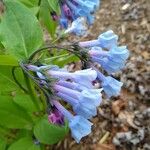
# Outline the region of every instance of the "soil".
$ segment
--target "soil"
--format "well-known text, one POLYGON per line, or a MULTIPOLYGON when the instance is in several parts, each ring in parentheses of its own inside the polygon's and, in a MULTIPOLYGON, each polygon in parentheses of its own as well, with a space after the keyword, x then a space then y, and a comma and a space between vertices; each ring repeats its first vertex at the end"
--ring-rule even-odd
POLYGON ((94 125, 91 134, 83 139, 80 144, 76 144, 69 134, 63 141, 62 141, 48 149, 61 150, 150 150, 150 0, 102 0, 100 10, 97 12, 95 22, 89 31, 88 35, 84 36, 81 41, 87 40, 91 40, 97 38, 99 34, 106 31, 110 29, 119 35, 119 45, 127 45, 130 52, 130 57, 126 65, 126 68, 121 72, 114 76, 119 79, 124 83, 124 87, 119 97, 113 98, 110 100, 104 99, 102 105, 98 109, 98 115, 92 121, 94 125))

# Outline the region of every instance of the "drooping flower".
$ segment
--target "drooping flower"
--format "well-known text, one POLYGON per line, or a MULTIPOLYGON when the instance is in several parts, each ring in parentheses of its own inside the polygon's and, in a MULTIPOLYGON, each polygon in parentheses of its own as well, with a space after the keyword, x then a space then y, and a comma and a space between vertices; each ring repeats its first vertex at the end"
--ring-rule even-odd
POLYGON ((96 50, 98 49, 93 49, 90 51, 89 52, 90 57, 91 55, 91 60, 98 63, 109 73, 113 73, 119 71, 123 68, 124 68, 126 61, 126 60, 129 56, 129 52, 127 48, 125 47, 127 46, 122 46, 120 47, 114 47, 112 48, 108 51, 102 51, 102 49, 96 50))
POLYGON ((99 71, 95 68, 95 70, 96 70, 98 75, 98 79, 102 82, 102 87, 104 91, 109 98, 112 96, 118 96, 120 94, 121 88, 123 84, 123 83, 118 81, 114 78, 110 76, 105 76, 99 71))
POLYGON ((66 80, 69 79, 86 87, 91 88, 93 87, 92 82, 93 81, 96 79, 97 75, 96 71, 91 69, 88 69, 76 71, 72 73, 66 71, 62 72, 58 70, 59 71, 55 70, 57 71, 50 69, 47 72, 47 74, 55 78, 62 79, 66 80))
POLYGON ((83 117, 79 115, 74 116, 67 110, 57 101, 55 101, 57 100, 53 101, 53 103, 58 110, 63 114, 68 121, 69 123, 69 127, 71 131, 72 136, 76 141, 78 144, 82 138, 83 137, 84 137, 91 133, 91 129, 92 123, 83 117))
POLYGON ((96 107, 100 105, 101 101, 101 89, 89 89, 83 90, 80 92, 76 90, 70 89, 66 87, 55 84, 54 88, 56 91, 57 92, 56 95, 63 99, 65 101, 72 105, 74 112, 79 115, 83 116, 83 117, 88 119, 96 115, 97 114, 96 107))
POLYGON ((83 18, 77 18, 77 19, 73 21, 70 27, 67 28, 69 29, 66 29, 64 33, 67 34, 68 33, 72 33, 77 35, 80 36, 85 34, 87 30, 87 28, 85 24, 85 19, 83 18))
POLYGON ((114 35, 114 32, 111 30, 108 31, 103 33, 99 35, 99 37, 95 40, 87 41, 83 42, 79 42, 79 46, 82 47, 89 47, 100 46, 98 47, 109 49, 114 47, 117 46, 118 37, 115 33, 114 35))

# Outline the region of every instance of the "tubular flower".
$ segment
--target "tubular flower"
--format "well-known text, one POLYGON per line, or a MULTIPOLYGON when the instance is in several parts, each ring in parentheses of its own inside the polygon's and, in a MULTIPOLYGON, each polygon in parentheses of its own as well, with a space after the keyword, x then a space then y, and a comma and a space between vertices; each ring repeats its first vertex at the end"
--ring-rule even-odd
POLYGON ((79 42, 79 46, 82 47, 90 48, 90 50, 88 50, 88 52, 91 58, 91 61, 99 63, 102 67, 105 70, 110 74, 119 71, 124 68, 126 61, 129 56, 129 52, 126 46, 119 46, 117 45, 118 37, 117 35, 113 33, 114 32, 110 30, 100 35, 97 40, 90 41, 84 42, 79 42), (105 50, 102 49, 107 49, 107 51, 105 50))
MULTIPOLYGON (((101 89, 85 89, 80 92, 79 91, 67 88, 65 86, 61 85, 61 86, 56 84, 54 87, 54 88, 56 91, 57 92, 56 95, 63 99, 65 101, 72 105, 73 109, 75 113, 84 117, 85 118, 89 119, 97 114, 96 107, 100 105, 101 101, 101 89)), ((72 84, 71 82, 70 84, 72 84)), ((72 86, 74 86, 73 84, 72 86)))
POLYGON ((97 50, 93 50, 89 51, 89 55, 91 56, 91 60, 98 63, 109 73, 113 73, 119 71, 123 68, 124 68, 126 61, 127 57, 128 59, 129 54, 128 49, 127 50, 126 46, 122 46, 120 47, 115 47, 111 49, 108 51, 97 50))
POLYGON ((97 74, 95 70, 89 69, 82 70, 78 71, 76 71, 72 73, 66 71, 54 70, 51 69, 47 71, 47 74, 53 77, 54 78, 62 79, 66 80, 69 79, 86 87, 91 88, 93 87, 92 82, 93 81, 97 78, 97 74))
POLYGON ((60 0, 59 3, 61 9, 60 24, 62 28, 66 28, 68 27, 68 23, 71 22, 72 22, 77 19, 77 18, 82 17, 86 18, 87 22, 89 25, 93 23, 94 19, 93 15, 99 6, 100 0, 60 0))
POLYGON ((107 76, 103 82, 102 86, 105 92, 105 94, 106 92, 108 97, 114 96, 118 96, 120 94, 121 88, 123 84, 123 83, 118 81, 112 77, 110 76, 108 76, 108 78, 107 76))
POLYGON ((111 30, 108 31, 103 33, 99 35, 99 37, 95 40, 87 41, 83 42, 79 42, 79 46, 84 47, 89 47, 100 46, 98 47, 109 49, 114 47, 117 46, 118 37, 115 33, 114 35, 114 32, 111 30))
POLYGON ((72 137, 77 141, 75 142, 79 143, 82 137, 86 136, 91 133, 91 129, 92 123, 83 117, 79 115, 74 116, 67 110, 57 101, 53 101, 54 106, 61 112, 68 121, 69 123, 69 127, 71 131, 72 137))

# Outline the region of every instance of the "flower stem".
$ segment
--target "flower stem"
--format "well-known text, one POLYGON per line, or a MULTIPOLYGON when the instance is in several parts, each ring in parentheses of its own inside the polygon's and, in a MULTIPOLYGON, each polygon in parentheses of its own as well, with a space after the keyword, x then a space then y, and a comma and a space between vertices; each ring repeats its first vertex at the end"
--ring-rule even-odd
POLYGON ((40 109, 40 107, 37 96, 36 95, 35 90, 32 84, 31 83, 31 82, 27 75, 24 73, 24 76, 27 87, 30 92, 30 95, 37 110, 38 112, 40 109))

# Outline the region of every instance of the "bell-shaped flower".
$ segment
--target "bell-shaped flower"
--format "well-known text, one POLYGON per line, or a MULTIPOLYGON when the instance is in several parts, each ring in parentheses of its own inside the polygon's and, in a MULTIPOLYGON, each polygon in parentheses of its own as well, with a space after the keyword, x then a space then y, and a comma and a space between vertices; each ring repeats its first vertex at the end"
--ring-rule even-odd
POLYGON ((96 69, 97 70, 98 78, 102 83, 102 87, 104 91, 108 97, 114 96, 118 96, 120 94, 121 88, 123 84, 123 83, 118 81, 112 77, 110 76, 105 77, 107 76, 105 76, 100 72, 96 69))
POLYGON ((71 131, 72 137, 77 141, 75 142, 79 143, 81 139, 91 133, 91 128, 93 124, 89 121, 83 117, 78 115, 74 116, 67 110, 58 102, 57 101, 53 101, 53 103, 58 110, 63 114, 68 121, 69 123, 69 127, 71 131))
POLYGON ((57 85, 56 84, 54 88, 57 92, 56 95, 63 99, 65 101, 72 105, 73 109, 74 110, 76 114, 81 115, 84 117, 89 119, 90 118, 93 116, 95 116, 97 111, 96 112, 96 107, 100 105, 101 101, 101 89, 90 89, 84 90, 80 92, 75 90, 69 89, 65 87, 57 85))
POLYGON ((114 96, 118 96, 120 94, 121 88, 123 84, 123 83, 118 81, 112 77, 110 76, 106 77, 105 78, 105 79, 102 84, 102 86, 104 90, 108 97, 114 96))
POLYGON ((82 138, 83 137, 84 137, 91 133, 91 128, 93 124, 89 121, 83 117, 78 115, 77 116, 73 116, 75 117, 69 122, 69 127, 71 130, 72 137, 76 140, 77 143, 79 143, 82 138))
POLYGON ((72 22, 71 26, 67 29, 66 29, 64 33, 66 34, 69 33, 73 33, 79 36, 84 35, 86 33, 87 29, 86 25, 85 24, 85 19, 83 18, 78 18, 72 22))
POLYGON ((108 30, 110 31, 105 32, 98 37, 99 45, 100 47, 108 49, 112 48, 117 46, 118 38, 119 37, 115 34, 114 33, 112 30, 108 30))
POLYGON ((129 56, 129 52, 126 46, 121 46, 119 47, 115 47, 109 50, 111 51, 108 51, 108 58, 114 62, 123 63, 121 62, 126 62, 126 61, 129 56))
POLYGON ((97 74, 95 70, 90 69, 86 69, 84 70, 76 71, 72 73, 68 72, 63 71, 65 72, 63 72, 51 70, 48 70, 47 73, 48 74, 53 77, 55 78, 62 79, 66 80, 69 79, 86 87, 90 87, 89 88, 93 87, 92 82, 93 81, 97 78, 97 74))
POLYGON ((79 42, 79 46, 82 47, 91 47, 100 46, 98 47, 109 49, 117 46, 118 37, 115 33, 114 35, 114 32, 111 30, 108 31, 103 33, 99 35, 99 37, 95 40, 87 41, 83 42, 79 42))
POLYGON ((115 47, 111 49, 108 51, 101 51, 103 50, 99 48, 99 51, 98 48, 94 49, 92 49, 88 52, 90 56, 92 61, 99 63, 108 73, 113 73, 119 71, 123 68, 124 68, 126 60, 129 56, 129 52, 127 48, 125 47, 127 46, 123 46, 119 47, 115 47))

